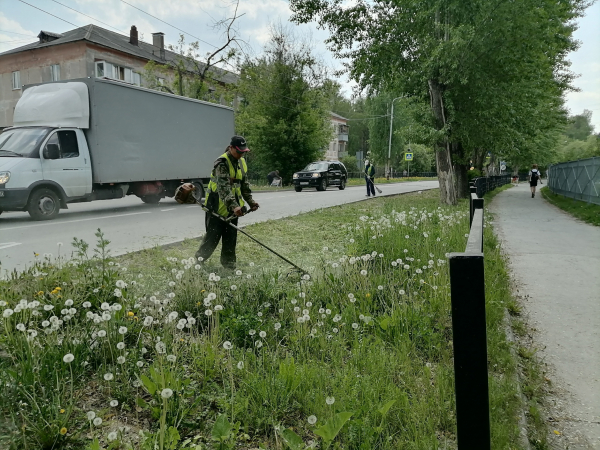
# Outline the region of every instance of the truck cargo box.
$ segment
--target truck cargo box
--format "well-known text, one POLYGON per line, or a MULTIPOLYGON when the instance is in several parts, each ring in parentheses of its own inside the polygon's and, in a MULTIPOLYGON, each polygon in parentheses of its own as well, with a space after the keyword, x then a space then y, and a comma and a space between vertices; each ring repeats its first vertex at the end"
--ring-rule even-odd
MULTIPOLYGON (((87 87, 89 98, 89 128, 84 130, 91 154, 93 183, 124 183, 138 181, 171 180, 201 178, 209 178, 214 160, 225 151, 234 132, 233 108, 178 96, 104 79, 87 78, 71 80, 67 83, 84 83, 87 87)), ((82 105, 82 116, 88 113, 82 105)))

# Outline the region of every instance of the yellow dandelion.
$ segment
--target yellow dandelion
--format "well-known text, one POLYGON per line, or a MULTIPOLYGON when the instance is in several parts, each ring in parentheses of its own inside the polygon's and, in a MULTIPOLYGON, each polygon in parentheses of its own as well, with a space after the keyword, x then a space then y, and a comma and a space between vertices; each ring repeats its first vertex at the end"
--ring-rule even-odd
POLYGON ((136 315, 135 317, 134 315, 133 320, 138 321, 139 319, 136 315))
POLYGON ((60 409, 60 413, 62 414, 65 413, 65 409, 60 409))
POLYGON ((57 294, 58 291, 54 290, 53 291, 52 289, 51 294, 57 294))
POLYGON ((34 252, 34 256, 37 257, 39 256, 39 253, 34 252))
POLYGON ((37 294, 39 296, 44 295, 44 291, 38 291, 37 294))
POLYGON ((370 292, 369 294, 368 292, 366 295, 367 298, 371 296, 370 292))
POLYGON ((562 435, 561 434, 558 430, 554 430, 554 434, 558 435, 562 435))
POLYGON ((203 289, 202 288, 201 293, 207 292, 203 289))
POLYGON ((201 302, 197 302, 197 306, 201 306, 203 304, 201 302))
POLYGON ((58 291, 62 290, 61 287, 55 287, 54 289, 58 291))
POLYGON ((134 313, 130 311, 126 314, 130 317, 133 317, 134 315, 134 313))
POLYGON ((65 435, 67 432, 68 431, 66 427, 62 427, 60 430, 60 434, 63 435, 65 435))
POLYGON ((184 342, 184 339, 182 338, 179 340, 182 342, 184 342))

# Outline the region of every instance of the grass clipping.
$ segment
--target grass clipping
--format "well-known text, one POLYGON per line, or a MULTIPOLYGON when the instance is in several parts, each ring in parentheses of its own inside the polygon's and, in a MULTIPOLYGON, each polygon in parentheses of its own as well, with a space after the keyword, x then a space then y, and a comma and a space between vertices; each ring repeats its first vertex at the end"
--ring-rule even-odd
MULTIPOLYGON (((411 449, 456 448, 449 280, 446 253, 464 250, 468 231, 468 204, 440 208, 436 191, 358 203, 251 226, 246 229, 309 271, 305 276, 287 276, 287 265, 239 234, 239 266, 235 274, 200 268, 191 256, 199 243, 191 240, 176 248, 151 250, 113 259, 99 230, 96 252, 76 241, 74 258, 68 262, 47 258, 22 275, 0 283, 0 447, 5 448, 102 448, 169 449, 282 448, 411 449)), ((514 381, 515 367, 503 330, 504 305, 510 300, 509 281, 496 239, 488 226, 485 232, 485 248, 490 396, 493 448, 518 448, 517 410, 520 406, 514 381)))

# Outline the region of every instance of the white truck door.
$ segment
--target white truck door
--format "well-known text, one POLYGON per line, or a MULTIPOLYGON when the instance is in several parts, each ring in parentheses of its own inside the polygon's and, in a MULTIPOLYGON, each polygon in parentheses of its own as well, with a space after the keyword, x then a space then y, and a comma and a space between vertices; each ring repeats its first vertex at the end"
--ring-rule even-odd
POLYGON ((77 136, 82 134, 80 130, 67 130, 57 130, 50 135, 42 149, 41 156, 42 168, 44 179, 54 181, 62 187, 68 197, 79 197, 91 193, 91 165, 85 141, 80 146, 80 141, 77 136), (59 151, 56 159, 47 159, 44 157, 45 151, 50 146, 58 146, 59 151))

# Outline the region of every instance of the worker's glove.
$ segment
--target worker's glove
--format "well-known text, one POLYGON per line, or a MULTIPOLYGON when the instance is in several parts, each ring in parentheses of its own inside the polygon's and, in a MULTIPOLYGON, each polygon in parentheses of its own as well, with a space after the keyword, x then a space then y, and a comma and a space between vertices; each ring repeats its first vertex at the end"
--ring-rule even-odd
POLYGON ((233 214, 238 217, 240 217, 244 215, 244 212, 242 208, 238 206, 239 207, 234 208, 233 210, 233 214))
POLYGON ((196 189, 195 185, 191 183, 184 183, 177 188, 175 192, 174 198, 178 203, 183 204, 191 204, 196 203, 196 198, 194 197, 194 193, 196 189))
POLYGON ((255 211, 259 208, 259 204, 255 202, 251 207, 251 211, 255 211))

